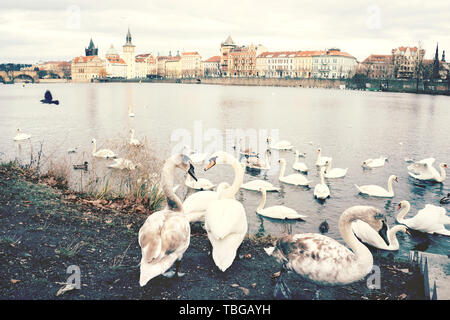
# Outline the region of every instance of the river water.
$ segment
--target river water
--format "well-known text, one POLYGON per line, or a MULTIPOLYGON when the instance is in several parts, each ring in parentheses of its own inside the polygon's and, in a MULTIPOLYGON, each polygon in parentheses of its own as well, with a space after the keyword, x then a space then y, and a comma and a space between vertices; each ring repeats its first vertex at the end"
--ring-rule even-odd
MULTIPOLYGON (((450 192, 449 179, 443 184, 425 184, 408 177, 406 157, 416 160, 432 157, 436 158, 435 167, 441 162, 450 162, 450 97, 442 96, 323 89, 167 84, 112 83, 86 84, 63 83, 57 84, 0 85, 0 155, 3 160, 18 158, 27 161, 31 145, 12 141, 17 129, 32 135, 31 143, 34 153, 39 149, 39 141, 44 141, 44 154, 65 157, 74 162, 67 153, 68 148, 79 146, 77 155, 84 151, 90 156, 92 148, 91 140, 94 136, 102 147, 108 147, 108 139, 127 137, 130 128, 134 128, 138 137, 145 137, 160 158, 165 159, 176 146, 188 144, 199 151, 211 148, 210 135, 216 131, 226 142, 226 132, 241 130, 257 133, 260 145, 267 135, 290 141, 300 152, 307 153, 302 159, 310 169, 308 176, 313 181, 311 189, 291 186, 278 182, 278 168, 274 165, 269 172, 254 175, 246 174, 243 180, 266 179, 282 189, 280 193, 268 193, 266 206, 283 205, 291 207, 308 216, 305 220, 289 223, 293 233, 318 232, 318 227, 325 218, 331 227, 327 235, 341 241, 337 225, 340 214, 347 208, 354 205, 371 205, 384 210, 390 225, 395 224, 398 203, 402 200, 410 201, 412 208, 408 217, 429 204, 439 205, 439 199, 450 192), (319 179, 315 164, 318 146, 322 149, 323 156, 333 156, 333 167, 349 168, 345 178, 327 180, 332 196, 323 203, 314 200, 313 189, 319 179), (354 185, 376 184, 385 187, 390 174, 398 175, 399 182, 394 184, 395 197, 391 200, 360 196, 354 185), (383 156, 389 159, 384 167, 368 170, 360 166, 365 159, 383 156), (48 88, 61 105, 44 105, 39 102, 48 88), (128 116, 129 105, 135 114, 134 118, 128 116), (180 136, 188 139, 180 142, 180 136)), ((236 196, 245 206, 249 222, 249 233, 279 234, 287 228, 283 223, 261 217, 254 212, 262 197, 258 193, 242 190, 236 196)), ((397 254, 405 256, 416 247, 429 253, 450 254, 450 239, 444 236, 417 234, 413 236, 398 234, 401 248, 397 254)), ((207 178, 216 183, 223 181, 233 182, 233 170, 227 166, 218 166, 206 172, 198 165, 196 171, 198 177, 207 178)), ((287 162, 286 174, 295 173, 291 167, 294 160, 294 153, 290 151, 273 152, 271 157, 284 157, 287 162)))

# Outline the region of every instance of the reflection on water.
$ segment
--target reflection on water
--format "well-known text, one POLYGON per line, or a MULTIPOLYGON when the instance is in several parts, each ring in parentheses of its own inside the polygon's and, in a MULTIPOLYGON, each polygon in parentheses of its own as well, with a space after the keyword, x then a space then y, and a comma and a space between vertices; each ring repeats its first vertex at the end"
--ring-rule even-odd
MULTIPOLYGON (((179 141, 170 141, 173 131, 183 129, 192 134, 196 123, 201 124, 201 140, 191 137, 192 147, 199 152, 208 144, 206 130, 215 129, 223 135, 230 129, 253 129, 257 132, 278 129, 279 138, 290 141, 300 152, 307 153, 302 159, 311 170, 306 176, 313 181, 310 189, 279 183, 276 160, 272 171, 246 172, 244 182, 256 179, 266 180, 281 188, 279 192, 267 193, 267 206, 283 205, 296 209, 299 213, 309 216, 303 221, 291 221, 289 225, 294 233, 307 232, 318 232, 319 225, 326 219, 330 227, 327 235, 341 241, 337 224, 340 214, 347 208, 354 205, 372 205, 385 211, 389 224, 394 224, 398 203, 404 199, 410 201, 412 208, 409 218, 428 203, 439 205, 439 200, 450 191, 448 184, 431 184, 414 180, 407 174, 405 157, 418 160, 430 157, 436 158, 436 167, 439 162, 450 162, 450 150, 448 140, 450 129, 449 97, 424 95, 293 88, 163 84, 112 83, 106 84, 30 84, 25 87, 10 85, 0 87, 0 134, 2 141, 0 148, 4 158, 29 160, 31 147, 36 153, 40 141, 44 142, 44 154, 55 160, 66 159, 70 165, 89 161, 90 170, 105 170, 108 160, 91 160, 91 139, 96 138, 100 148, 113 146, 112 141, 129 138, 129 129, 135 129, 137 138, 145 137, 160 159, 165 159, 179 141), (350 168, 345 178, 325 180, 331 191, 331 197, 323 202, 315 201, 313 194, 314 185, 320 181, 315 165, 317 150, 320 146, 324 155, 333 157, 333 167, 350 168), (399 182, 394 184, 395 197, 391 199, 380 199, 359 195, 354 185, 376 184, 385 187, 390 174, 398 175, 399 182), (363 160, 386 155, 390 160, 384 167, 367 170, 361 167, 363 160), (58 107, 40 104, 39 100, 48 88, 60 103, 58 107), (14 143, 13 138, 18 128, 33 136, 30 142, 14 143), (80 146, 76 154, 68 155, 67 149, 80 146), (136 116, 128 117, 129 105, 136 116)), ((255 211, 261 199, 261 194, 241 189, 235 197, 245 205, 249 223, 249 232, 253 234, 281 234, 287 227, 278 221, 258 216, 255 211)), ((429 252, 447 254, 450 250, 449 237, 421 235, 410 237, 399 233, 402 256, 415 247, 429 252)), ((234 173, 230 167, 220 166, 205 173, 198 164, 198 178, 207 178, 216 184, 223 181, 232 182, 234 173)), ((280 151, 279 156, 287 160, 286 174, 295 173, 291 167, 295 159, 294 151, 280 151)), ((89 174, 73 170, 76 180, 85 181, 89 174)), ((179 192, 184 197, 187 189, 183 188, 179 192)))

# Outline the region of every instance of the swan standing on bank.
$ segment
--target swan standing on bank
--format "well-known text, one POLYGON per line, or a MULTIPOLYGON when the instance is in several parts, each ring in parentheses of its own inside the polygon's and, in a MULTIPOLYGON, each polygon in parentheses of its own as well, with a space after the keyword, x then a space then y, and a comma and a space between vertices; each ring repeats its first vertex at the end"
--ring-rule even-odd
POLYGON ((284 176, 286 167, 286 161, 284 158, 280 158, 279 161, 280 165, 281 165, 280 169, 279 180, 282 182, 289 184, 300 186, 309 186, 309 185, 312 181, 308 180, 303 174, 291 174, 287 176, 284 176))
POLYGON ((318 199, 323 200, 329 197, 330 197, 330 192, 329 188, 325 183, 324 179, 324 175, 325 167, 322 167, 319 173, 321 182, 315 186, 314 191, 314 197, 318 199))
POLYGON ((208 207, 211 202, 218 199, 221 192, 231 186, 226 182, 222 182, 217 186, 216 191, 209 190, 207 191, 202 191, 196 192, 189 196, 183 203, 183 208, 185 214, 191 222, 200 222, 204 221, 204 217, 206 213, 208 207))
POLYGON ((139 147, 143 145, 138 139, 134 138, 135 131, 134 129, 130 129, 130 137, 129 144, 133 146, 139 147))
POLYGON ((258 179, 259 180, 253 180, 246 183, 242 184, 240 188, 252 191, 257 191, 258 193, 260 189, 263 188, 268 192, 273 191, 278 191, 281 189, 277 187, 276 187, 271 183, 270 182, 258 179))
POLYGON ((298 150, 296 150, 295 153, 295 161, 292 167, 295 170, 302 172, 307 173, 309 169, 305 163, 300 161, 299 160, 300 154, 298 150))
POLYGON ((381 167, 385 165, 385 163, 389 160, 385 157, 379 157, 381 158, 373 159, 368 159, 364 161, 362 165, 363 167, 372 168, 381 167))
POLYGON ((443 182, 446 178, 446 171, 444 170, 448 168, 448 165, 445 163, 440 163, 439 168, 440 166, 440 174, 433 166, 434 161, 435 163, 435 158, 427 158, 409 165, 407 168, 409 170, 408 174, 412 177, 419 180, 431 180, 437 182, 443 182))
POLYGON ((326 165, 328 161, 332 160, 332 157, 329 157, 321 156, 321 149, 319 148, 316 162, 316 166, 321 167, 319 166, 324 166, 326 165))
POLYGON ((248 230, 247 219, 245 209, 241 202, 234 199, 234 197, 243 182, 244 170, 238 160, 231 155, 223 151, 220 151, 213 154, 205 170, 208 170, 218 163, 228 164, 233 167, 235 176, 232 186, 222 191, 218 200, 212 201, 208 207, 205 217, 205 228, 212 246, 212 257, 217 267, 222 271, 227 270, 231 265, 235 259, 236 253, 242 242, 248 230))
POLYGON ((326 169, 324 173, 325 178, 340 178, 345 176, 348 170, 348 168, 342 169, 344 168, 332 168, 332 160, 330 160, 326 162, 326 169))
POLYGON ((14 138, 14 139, 12 140, 17 141, 27 140, 31 138, 31 135, 23 133, 21 133, 19 127, 17 130, 17 134, 14 138))
MULTIPOLYGON (((364 221, 377 232, 382 230, 384 218, 380 210, 370 206, 353 206, 344 211, 340 217, 338 225, 341 236, 350 249, 331 238, 315 233, 310 233, 291 235, 286 235, 277 240, 274 247, 265 248, 266 253, 276 258, 281 264, 280 276, 274 292, 276 297, 281 293, 284 298, 289 298, 291 292, 283 280, 283 274, 288 270, 292 270, 299 275, 316 283, 330 285, 345 285, 362 279, 371 271, 373 264, 373 258, 369 249, 356 238, 351 227, 352 222, 359 219, 364 221)), ((381 232, 382 237, 387 236, 381 232)))
POLYGON ((181 201, 173 191, 174 170, 178 168, 188 173, 195 179, 194 167, 187 156, 180 154, 176 154, 167 159, 163 167, 161 177, 161 185, 167 201, 167 207, 160 211, 154 213, 149 216, 139 231, 138 241, 141 248, 141 252, 142 256, 140 264, 140 286, 146 285, 148 281, 157 276, 165 273, 176 261, 176 269, 175 273, 171 272, 164 274, 167 276, 183 276, 179 272, 180 261, 190 242, 190 222, 184 214, 181 201))
POLYGON ((93 149, 92 154, 94 157, 109 158, 115 158, 117 157, 115 153, 111 150, 107 149, 96 150, 96 139, 94 138, 92 139, 93 149))
POLYGON ((394 193, 392 185, 393 181, 398 182, 398 178, 394 175, 391 175, 388 180, 388 190, 376 185, 371 185, 359 186, 355 184, 356 188, 358 189, 360 193, 365 194, 370 196, 381 197, 386 197, 390 198, 394 197, 394 193))
POLYGON ((280 205, 277 205, 266 208, 264 208, 266 201, 267 194, 266 189, 260 187, 260 191, 262 194, 262 199, 258 207, 257 206, 256 212, 261 215, 269 218, 280 219, 303 219, 308 216, 298 214, 297 211, 288 207, 280 205))
POLYGON ((396 234, 397 232, 409 233, 406 226, 402 225, 397 225, 389 229, 383 221, 383 229, 384 227, 387 234, 387 238, 388 242, 383 238, 371 227, 367 223, 360 220, 352 222, 352 230, 355 234, 362 242, 370 245, 374 247, 379 249, 391 251, 395 251, 399 249, 399 243, 396 234))
POLYGON ((283 150, 291 150, 294 146, 289 142, 290 141, 284 140, 279 141, 274 144, 272 144, 272 139, 273 138, 269 137, 267 139, 268 146, 270 149, 283 150))
POLYGON ((446 209, 441 207, 435 206, 430 204, 426 204, 425 208, 419 211, 414 217, 405 219, 405 215, 409 212, 411 206, 409 202, 403 199, 398 206, 398 209, 401 209, 396 218, 397 222, 405 225, 409 228, 423 232, 433 234, 433 233, 450 236, 450 230, 445 229, 445 224, 450 224, 450 217, 446 215, 446 209))

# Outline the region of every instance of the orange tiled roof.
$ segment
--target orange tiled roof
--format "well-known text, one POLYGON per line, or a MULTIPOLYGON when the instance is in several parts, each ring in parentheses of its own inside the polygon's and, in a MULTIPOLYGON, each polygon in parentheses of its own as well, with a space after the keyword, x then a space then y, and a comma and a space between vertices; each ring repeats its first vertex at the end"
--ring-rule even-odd
POLYGON ((215 56, 211 57, 205 61, 203 62, 219 62, 221 61, 221 57, 219 56, 215 56))
POLYGON ((197 52, 183 52, 182 55, 199 55, 199 53, 197 52))
POLYGON ((74 63, 87 62, 91 60, 95 57, 98 57, 96 56, 78 56, 80 57, 75 57, 73 60, 74 63))
POLYGON ((105 58, 111 63, 114 64, 126 64, 126 63, 123 59, 119 57, 119 58, 109 56, 105 58))
POLYGON ((282 57, 292 57, 296 56, 299 52, 300 51, 281 51, 277 52, 265 52, 261 53, 258 57, 265 58, 263 57, 268 57, 270 56, 271 58, 282 57))
POLYGON ((388 60, 392 60, 392 55, 383 55, 371 54, 370 56, 365 59, 362 63, 377 62, 391 62, 388 60))

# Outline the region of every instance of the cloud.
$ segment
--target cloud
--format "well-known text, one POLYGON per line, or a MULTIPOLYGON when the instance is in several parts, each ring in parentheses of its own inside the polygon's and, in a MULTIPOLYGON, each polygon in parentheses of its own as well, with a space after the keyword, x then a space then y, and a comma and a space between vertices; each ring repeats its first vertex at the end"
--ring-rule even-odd
POLYGON ((103 55, 112 43, 120 52, 129 25, 137 53, 148 52, 166 54, 170 51, 196 50, 205 58, 219 54, 221 42, 230 34, 237 44, 263 44, 270 50, 306 50, 338 47, 362 60, 372 53, 389 54, 392 48, 402 45, 417 45, 421 40, 429 58, 433 57, 436 41, 441 49, 450 48, 450 3, 446 1, 423 2, 414 0, 408 1, 376 1, 364 3, 360 1, 306 1, 290 0, 270 1, 266 0, 232 1, 217 0, 213 1, 198 0, 184 1, 165 0, 147 1, 52 1, 35 1, 1 2, 0 7, 0 32, 2 40, 2 49, 0 53, 0 62, 21 62, 32 63, 42 60, 69 60, 83 53, 91 37, 99 48, 99 54, 103 55))

